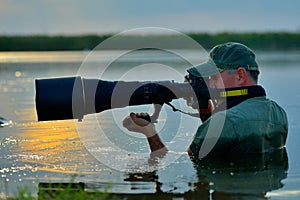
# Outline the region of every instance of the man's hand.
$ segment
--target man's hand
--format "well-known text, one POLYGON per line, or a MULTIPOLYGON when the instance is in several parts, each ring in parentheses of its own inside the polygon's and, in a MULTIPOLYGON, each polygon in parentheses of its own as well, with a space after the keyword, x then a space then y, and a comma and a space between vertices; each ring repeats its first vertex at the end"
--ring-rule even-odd
POLYGON ((123 126, 129 130, 130 131, 132 131, 142 133, 148 138, 153 136, 158 133, 156 132, 154 124, 150 122, 150 117, 148 113, 130 113, 130 115, 123 120, 123 126))
POLYGON ((130 131, 138 132, 144 134, 147 138, 151 152, 156 153, 155 156, 163 157, 166 153, 167 149, 162 142, 155 129, 155 128, 154 124, 150 122, 151 120, 149 114, 145 113, 130 113, 130 115, 123 120, 123 126, 129 130, 130 131))

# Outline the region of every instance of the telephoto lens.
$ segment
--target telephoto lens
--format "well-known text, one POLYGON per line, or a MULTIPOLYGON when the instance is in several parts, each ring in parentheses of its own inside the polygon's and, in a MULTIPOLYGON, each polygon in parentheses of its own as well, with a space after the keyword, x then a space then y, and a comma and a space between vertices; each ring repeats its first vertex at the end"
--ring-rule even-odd
POLYGON ((160 81, 154 82, 146 81, 142 82, 136 81, 129 82, 123 81, 107 81, 95 79, 86 79, 79 77, 62 77, 58 78, 38 79, 35 81, 36 89, 36 108, 39 121, 73 119, 82 119, 84 115, 101 112, 105 110, 116 108, 120 108, 128 106, 148 104, 163 104, 179 98, 191 98, 196 99, 199 95, 207 101, 209 94, 207 88, 200 85, 191 86, 190 83, 176 83, 173 81, 160 81))

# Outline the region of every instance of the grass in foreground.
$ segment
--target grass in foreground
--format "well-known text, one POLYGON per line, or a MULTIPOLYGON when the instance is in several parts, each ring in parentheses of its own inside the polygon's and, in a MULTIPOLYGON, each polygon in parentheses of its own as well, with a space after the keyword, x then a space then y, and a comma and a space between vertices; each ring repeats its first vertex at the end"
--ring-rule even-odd
POLYGON ((84 184, 82 183, 75 183, 72 182, 68 183, 44 183, 41 185, 39 185, 39 190, 37 196, 31 193, 29 189, 27 188, 26 188, 19 190, 18 194, 17 194, 12 197, 9 197, 6 199, 11 200, 34 200, 32 199, 47 200, 51 199, 58 200, 74 199, 79 200, 93 200, 97 199, 101 200, 114 199, 118 199, 118 198, 110 194, 109 195, 108 188, 106 191, 102 192, 97 191, 91 192, 86 192, 84 189, 84 184))

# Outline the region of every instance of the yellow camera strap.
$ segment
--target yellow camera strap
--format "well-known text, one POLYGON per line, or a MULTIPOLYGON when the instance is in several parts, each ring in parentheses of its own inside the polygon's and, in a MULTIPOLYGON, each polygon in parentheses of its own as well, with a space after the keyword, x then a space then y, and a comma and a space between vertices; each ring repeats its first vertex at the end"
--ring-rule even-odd
POLYGON ((237 90, 221 91, 220 93, 220 97, 224 98, 229 97, 242 96, 247 95, 249 94, 248 89, 237 89, 237 90))

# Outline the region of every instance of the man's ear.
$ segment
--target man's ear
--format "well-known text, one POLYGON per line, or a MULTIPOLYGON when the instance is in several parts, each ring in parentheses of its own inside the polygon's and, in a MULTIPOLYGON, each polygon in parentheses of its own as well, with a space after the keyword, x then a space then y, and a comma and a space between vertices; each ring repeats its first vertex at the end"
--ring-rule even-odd
POLYGON ((238 85, 242 86, 246 84, 248 79, 248 74, 246 70, 242 67, 240 67, 237 69, 236 76, 236 80, 238 85))

